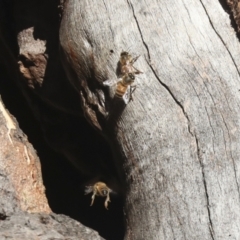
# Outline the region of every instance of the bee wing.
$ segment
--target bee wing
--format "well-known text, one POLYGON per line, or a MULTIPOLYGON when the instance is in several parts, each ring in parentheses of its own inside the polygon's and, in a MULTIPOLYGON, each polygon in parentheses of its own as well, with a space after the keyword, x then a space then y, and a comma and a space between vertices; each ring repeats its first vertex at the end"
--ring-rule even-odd
POLYGON ((137 69, 137 68, 133 66, 131 67, 135 70, 134 74, 143 74, 143 72, 137 69))
POLYGON ((122 97, 123 100, 126 105, 129 103, 130 99, 130 92, 129 88, 131 87, 128 86, 127 90, 123 96, 122 97))
POLYGON ((137 61, 140 56, 139 54, 136 58, 135 56, 131 61, 131 64, 133 64, 137 61))
POLYGON ((110 189, 109 193, 112 195, 116 196, 117 194, 118 196, 118 193, 110 189))
POLYGON ((105 80, 103 83, 104 86, 114 86, 112 85, 116 84, 116 80, 112 79, 107 79, 109 80, 105 80))
POLYGON ((85 195, 89 194, 89 193, 93 192, 93 187, 91 186, 85 186, 85 195))

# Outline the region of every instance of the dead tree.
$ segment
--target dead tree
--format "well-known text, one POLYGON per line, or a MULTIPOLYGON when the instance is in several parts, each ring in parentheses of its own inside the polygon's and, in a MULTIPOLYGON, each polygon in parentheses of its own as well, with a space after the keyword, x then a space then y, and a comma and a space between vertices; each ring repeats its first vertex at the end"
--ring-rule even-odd
POLYGON ((240 239, 240 196, 239 189, 240 119, 239 108, 240 102, 239 91, 240 51, 239 42, 228 15, 218 1, 195 1, 191 0, 175 1, 85 1, 67 0, 63 8, 63 16, 60 29, 60 39, 63 63, 69 79, 79 94, 84 114, 88 121, 109 140, 116 154, 116 165, 120 173, 125 194, 125 207, 127 230, 124 239, 240 239), (103 80, 117 78, 116 69, 122 49, 141 56, 136 63, 136 67, 145 73, 136 77, 137 88, 134 94, 134 100, 127 104, 115 103, 113 95, 114 89, 103 86, 103 80))

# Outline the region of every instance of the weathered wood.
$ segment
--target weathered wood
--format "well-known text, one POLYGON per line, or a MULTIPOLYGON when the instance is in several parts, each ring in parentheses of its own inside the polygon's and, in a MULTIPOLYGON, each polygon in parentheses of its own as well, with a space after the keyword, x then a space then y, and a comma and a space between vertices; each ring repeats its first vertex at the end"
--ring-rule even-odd
POLYGON ((82 225, 78 222, 64 215, 58 215, 53 213, 49 214, 39 213, 30 214, 25 212, 20 212, 20 211, 8 217, 5 219, 1 219, 0 227, 0 234, 1 240, 14 239, 37 239, 44 240, 55 239, 64 240, 68 239, 75 240, 104 240, 97 233, 90 229, 82 225))
POLYGON ((32 213, 33 212, 41 212, 50 213, 51 211, 48 205, 45 193, 45 189, 42 182, 40 163, 35 151, 32 146, 28 141, 26 137, 19 128, 17 123, 5 108, 1 100, 0 101, 0 129, 1 133, 0 138, 0 172, 1 182, 0 180, 1 188, 1 214, 8 216, 10 215, 18 209, 32 213))
POLYGON ((101 132, 109 137, 118 151, 125 169, 127 186, 126 201, 127 231, 124 239, 240 239, 240 232, 239 153, 240 130, 239 113, 239 85, 240 47, 234 31, 231 27, 229 18, 218 1, 195 1, 191 0, 175 1, 90 1, 71 0, 65 3, 60 35, 64 63, 70 80, 81 96, 83 110, 87 119, 101 132), (136 78, 137 89, 134 93, 134 101, 121 109, 111 108, 112 100, 101 83, 105 80, 116 77, 116 68, 121 50, 130 50, 134 54, 141 56, 135 65, 145 73, 136 78), (106 114, 120 115, 110 124, 106 114), (104 103, 100 100, 103 93, 105 97, 104 103))

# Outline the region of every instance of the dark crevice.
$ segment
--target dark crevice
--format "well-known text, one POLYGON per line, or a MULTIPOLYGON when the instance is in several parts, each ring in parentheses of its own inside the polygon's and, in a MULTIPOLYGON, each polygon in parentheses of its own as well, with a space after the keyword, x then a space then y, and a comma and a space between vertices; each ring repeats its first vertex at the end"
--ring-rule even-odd
POLYGON ((0 213, 0 221, 3 220, 3 221, 7 219, 8 216, 6 214, 2 213, 0 213))
POLYGON ((240 41, 240 34, 238 30, 239 27, 236 22, 234 18, 234 17, 233 13, 231 9, 227 3, 227 0, 219 0, 219 4, 220 3, 222 7, 229 16, 231 25, 235 31, 237 37, 240 41))
POLYGON ((233 56, 232 55, 226 44, 223 39, 214 26, 213 22, 212 22, 210 17, 205 6, 204 5, 201 0, 200 1, 200 2, 202 5, 207 17, 208 17, 210 25, 212 26, 212 28, 216 34, 219 38, 222 43, 226 49, 229 55, 232 60, 233 63, 237 71, 239 76, 240 76, 240 72, 236 63, 233 56))

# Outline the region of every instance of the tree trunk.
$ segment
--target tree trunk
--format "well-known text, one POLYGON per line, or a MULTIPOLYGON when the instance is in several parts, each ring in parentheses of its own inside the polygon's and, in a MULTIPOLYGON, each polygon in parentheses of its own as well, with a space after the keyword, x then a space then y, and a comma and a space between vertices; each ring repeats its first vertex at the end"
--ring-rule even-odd
POLYGON ((127 227, 125 239, 240 239, 240 195, 239 191, 240 117, 239 79, 240 53, 239 43, 235 33, 231 26, 229 17, 218 1, 195 1, 191 0, 175 1, 88 1, 66 0, 64 7, 64 12, 60 30, 60 39, 62 51, 62 59, 70 80, 79 93, 84 114, 88 121, 110 141, 116 154, 116 165, 124 178, 122 183, 126 199, 125 208, 127 227), (110 91, 102 84, 104 80, 116 78, 116 70, 121 50, 132 52, 136 56, 141 55, 134 65, 145 73, 136 76, 137 89, 133 94, 134 101, 124 104, 112 97, 114 89, 110 86, 110 91))

